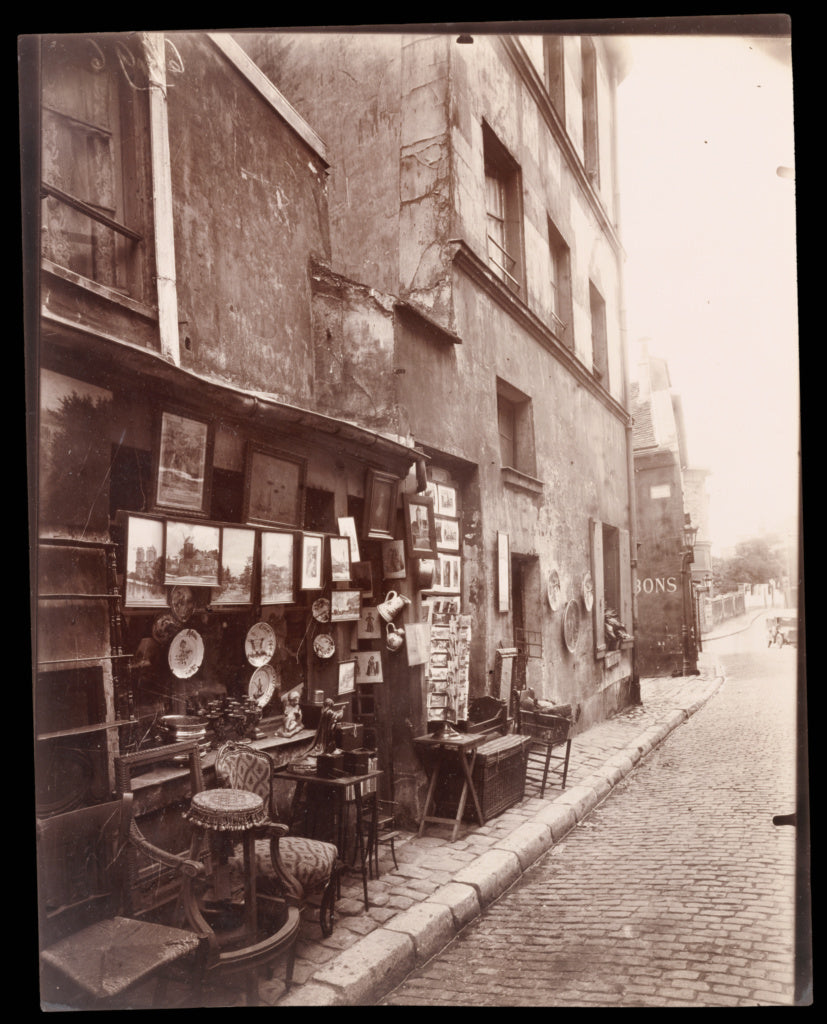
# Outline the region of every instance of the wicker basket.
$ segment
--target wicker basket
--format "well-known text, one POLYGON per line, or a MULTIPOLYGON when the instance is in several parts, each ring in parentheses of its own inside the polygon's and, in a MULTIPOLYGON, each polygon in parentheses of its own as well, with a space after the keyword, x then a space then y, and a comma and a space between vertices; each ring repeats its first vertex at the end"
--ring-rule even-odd
MULTIPOLYGON (((472 776, 484 817, 488 820, 521 800, 524 796, 527 751, 531 741, 529 737, 512 734, 495 738, 485 743, 478 748, 472 776)), ((457 769, 442 780, 437 797, 439 813, 451 818, 455 814, 462 786, 462 779, 457 769)), ((469 821, 477 821, 472 799, 468 794, 463 819, 469 821)))

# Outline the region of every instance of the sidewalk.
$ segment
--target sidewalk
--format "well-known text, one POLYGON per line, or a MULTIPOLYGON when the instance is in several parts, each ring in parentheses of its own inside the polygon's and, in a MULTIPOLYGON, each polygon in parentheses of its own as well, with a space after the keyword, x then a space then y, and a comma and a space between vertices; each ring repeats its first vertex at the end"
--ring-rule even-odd
MULTIPOLYGON (((332 936, 323 939, 318 922, 307 912, 298 944, 293 986, 285 994, 282 968, 277 966, 270 981, 260 981, 261 1003, 282 1006, 374 1005, 418 966, 443 949, 459 931, 511 886, 528 867, 579 823, 639 761, 713 696, 723 680, 712 655, 704 652, 700 676, 641 679, 641 705, 629 709, 573 738, 567 790, 547 786, 545 799, 530 795, 482 826, 467 824, 452 844, 448 826, 429 825, 422 837, 406 832, 396 841, 397 871, 387 850, 382 850, 380 878, 369 882, 370 908, 365 912, 360 877, 351 873, 344 878, 332 936)), ((242 993, 226 989, 212 992, 206 1005, 243 1005, 242 993)))

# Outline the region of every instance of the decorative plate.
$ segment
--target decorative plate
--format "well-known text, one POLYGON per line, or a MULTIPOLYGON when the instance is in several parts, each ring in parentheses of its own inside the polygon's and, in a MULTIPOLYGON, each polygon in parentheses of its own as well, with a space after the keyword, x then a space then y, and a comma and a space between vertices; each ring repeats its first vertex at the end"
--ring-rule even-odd
POLYGON ((330 603, 328 599, 324 598, 320 598, 313 602, 312 609, 313 618, 318 622, 322 623, 326 623, 330 621, 330 603))
POLYGON ((162 612, 155 616, 152 627, 152 637, 159 644, 164 646, 169 643, 176 634, 180 631, 181 624, 177 618, 170 612, 162 612))
POLYGON ((587 611, 591 611, 594 604, 594 587, 591 573, 587 572, 583 577, 582 588, 582 592, 584 605, 587 611))
POLYGON ((277 644, 275 630, 267 623, 260 621, 252 626, 247 633, 245 641, 245 651, 248 662, 254 666, 259 667, 268 663, 275 652, 277 644))
POLYGON ((318 634, 313 641, 313 649, 317 656, 324 659, 330 658, 335 652, 335 644, 333 638, 328 634, 318 634))
POLYGON ((563 622, 563 635, 565 644, 568 650, 573 653, 576 649, 580 633, 580 612, 578 603, 575 601, 569 601, 566 606, 563 622))
POLYGON ((169 665, 175 676, 182 679, 187 679, 194 675, 201 666, 204 655, 204 644, 200 635, 195 630, 187 628, 179 632, 170 645, 168 656, 169 665))
POLYGON ((272 699, 278 681, 278 677, 275 668, 269 663, 256 669, 251 676, 248 686, 248 696, 257 702, 258 706, 263 709, 272 699))
POLYGON ((195 599, 192 589, 188 586, 177 585, 172 588, 169 599, 169 605, 173 613, 178 621, 185 624, 190 618, 195 608, 195 599))
POLYGON ((549 605, 553 611, 558 611, 562 604, 562 588, 559 573, 556 569, 552 569, 549 573, 547 590, 549 605))

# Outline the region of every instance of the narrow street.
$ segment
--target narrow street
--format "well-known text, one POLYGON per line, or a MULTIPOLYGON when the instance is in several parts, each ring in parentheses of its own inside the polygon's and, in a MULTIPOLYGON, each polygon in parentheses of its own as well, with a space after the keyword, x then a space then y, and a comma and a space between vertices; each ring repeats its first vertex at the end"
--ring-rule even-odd
POLYGON ((707 643, 702 657, 722 665, 727 679, 717 695, 637 768, 590 815, 436 957, 408 977, 381 1005, 668 1007, 791 1005, 794 1000, 794 922, 795 828, 773 825, 773 815, 795 811, 796 709, 796 649, 767 647, 763 613, 757 610, 748 629, 707 643))

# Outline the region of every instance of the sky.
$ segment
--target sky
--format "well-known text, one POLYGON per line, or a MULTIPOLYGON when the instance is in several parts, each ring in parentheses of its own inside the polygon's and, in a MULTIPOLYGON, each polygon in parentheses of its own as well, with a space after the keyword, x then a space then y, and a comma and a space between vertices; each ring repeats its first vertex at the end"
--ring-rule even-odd
POLYGON ((618 90, 619 161, 622 238, 627 255, 624 273, 630 371, 634 377, 638 340, 647 338, 650 353, 667 360, 673 391, 681 395, 690 466, 709 469, 710 533, 714 555, 741 540, 795 524, 798 497, 799 397, 796 285, 793 91, 790 39, 759 39, 735 36, 643 36, 624 39, 632 63, 618 90))

